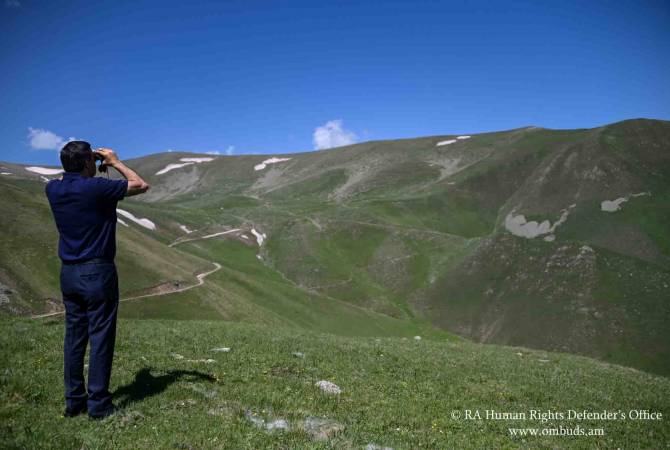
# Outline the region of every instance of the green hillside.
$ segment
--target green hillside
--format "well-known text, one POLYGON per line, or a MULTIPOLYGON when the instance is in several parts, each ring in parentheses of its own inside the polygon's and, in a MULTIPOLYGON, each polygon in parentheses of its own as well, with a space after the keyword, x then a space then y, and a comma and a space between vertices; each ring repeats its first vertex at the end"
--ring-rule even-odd
POLYGON ((666 378, 573 355, 491 345, 482 345, 460 340, 440 341, 393 338, 349 338, 279 326, 268 327, 217 321, 120 320, 112 381, 115 402, 124 409, 120 414, 95 423, 85 418, 62 419, 62 322, 57 319, 34 320, 17 318, 0 320, 1 367, 0 412, 3 448, 106 448, 141 449, 168 448, 228 449, 253 448, 397 448, 634 448, 663 449, 670 440, 670 381, 666 378), (467 410, 490 411, 527 414, 513 419, 467 420, 452 415, 467 410), (572 419, 569 411, 619 414, 616 420, 572 419), (631 410, 663 415, 660 420, 631 420, 631 410), (329 380, 342 390, 340 394, 324 393, 314 384, 329 380), (510 436, 509 428, 534 429, 540 435, 510 436), (599 435, 545 435, 562 429, 599 435), (544 420, 531 417, 531 409, 544 414, 544 420), (228 353, 212 350, 226 346, 228 353))
MULTIPOLYGON (((533 127, 461 137, 452 135, 370 142, 322 151, 273 155, 217 156, 177 152, 156 154, 128 161, 153 186, 147 195, 123 201, 120 207, 157 225, 151 231, 129 222, 127 227, 119 226, 121 285, 124 295, 161 291, 195 282, 195 276, 220 263, 224 268, 210 275, 204 285, 185 292, 123 303, 121 315, 134 318, 216 319, 282 325, 353 336, 433 334, 443 336, 455 333, 478 342, 521 346, 586 355, 664 375, 670 374, 670 335, 666 326, 670 315, 670 122, 638 119, 591 129, 555 130, 533 127), (198 239, 215 233, 238 229, 219 237, 198 239), (255 233, 266 235, 260 246, 255 233)), ((56 236, 42 192, 44 180, 19 165, 2 164, 11 175, 0 177, 0 201, 5 211, 21 211, 20 215, 0 217, 0 281, 11 290, 0 308, 11 313, 41 313, 58 308, 56 236)))

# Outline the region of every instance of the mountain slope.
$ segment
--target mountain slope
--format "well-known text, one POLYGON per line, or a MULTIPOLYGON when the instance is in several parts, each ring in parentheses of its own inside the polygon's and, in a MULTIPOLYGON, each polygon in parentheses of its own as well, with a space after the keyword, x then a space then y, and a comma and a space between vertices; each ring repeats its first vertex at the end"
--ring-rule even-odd
MULTIPOLYGON (((364 143, 323 151, 274 155, 213 156, 184 153, 163 153, 128 161, 153 185, 150 194, 126 204, 133 214, 153 220, 158 226, 152 233, 131 224, 141 235, 162 244, 239 228, 239 232, 216 237, 235 244, 248 257, 249 264, 237 263, 234 250, 208 239, 168 248, 239 270, 239 278, 221 280, 226 271, 213 275, 213 286, 176 297, 192 299, 193 305, 239 321, 260 315, 268 320, 278 314, 285 319, 311 304, 298 301, 293 311, 276 297, 320 299, 325 304, 346 306, 415 327, 428 323, 479 341, 526 346, 580 353, 669 375, 670 370, 668 322, 670 313, 670 122, 638 119, 591 129, 553 130, 534 127, 468 136, 451 135, 364 143), (276 289, 249 289, 249 283, 265 287, 264 280, 277 276, 288 290, 285 295, 276 289)), ((137 309, 133 317, 149 314, 145 307, 128 305, 137 309)), ((303 319, 297 326, 315 322, 303 319)))

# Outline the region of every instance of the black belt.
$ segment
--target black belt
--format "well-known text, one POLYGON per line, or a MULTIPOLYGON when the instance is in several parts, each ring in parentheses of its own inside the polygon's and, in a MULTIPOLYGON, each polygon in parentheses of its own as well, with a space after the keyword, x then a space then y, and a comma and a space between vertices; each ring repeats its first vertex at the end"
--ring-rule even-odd
POLYGON ((104 263, 113 263, 113 260, 106 259, 102 258, 93 258, 91 259, 78 260, 70 261, 62 260, 62 264, 65 265, 78 265, 83 264, 104 263))

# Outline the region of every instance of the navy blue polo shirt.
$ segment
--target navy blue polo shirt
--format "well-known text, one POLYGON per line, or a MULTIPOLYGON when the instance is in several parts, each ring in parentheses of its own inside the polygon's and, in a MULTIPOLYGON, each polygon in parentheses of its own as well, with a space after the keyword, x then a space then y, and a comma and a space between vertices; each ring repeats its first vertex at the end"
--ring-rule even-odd
POLYGON ((116 251, 116 242, 115 235, 117 218, 116 211, 117 202, 123 199, 127 191, 128 180, 115 180, 99 177, 85 177, 78 173, 64 172, 62 180, 52 180, 47 183, 45 190, 60 235, 58 250, 59 256, 63 261, 74 262, 94 258, 114 259, 116 251))

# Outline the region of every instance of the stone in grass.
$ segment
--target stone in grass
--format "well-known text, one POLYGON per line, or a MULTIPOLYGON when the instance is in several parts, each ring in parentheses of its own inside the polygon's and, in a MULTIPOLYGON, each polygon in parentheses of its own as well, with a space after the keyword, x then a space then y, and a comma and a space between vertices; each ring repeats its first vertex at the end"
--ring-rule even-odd
POLYGON ((197 404, 197 401, 193 399, 187 398, 189 399, 181 400, 175 402, 175 406, 179 408, 181 408, 193 406, 197 404))
POLYGON ((124 411, 120 417, 120 425, 125 426, 134 425, 144 419, 144 416, 140 412, 134 411, 124 411))
POLYGON ((211 349, 211 351, 216 352, 230 352, 231 350, 231 348, 227 347, 221 347, 219 348, 215 348, 211 349))
POLYGON ((175 359, 180 360, 184 359, 184 356, 180 354, 176 353, 171 353, 170 355, 175 359))
POLYGON ((304 353, 300 352, 294 352, 291 354, 295 357, 300 358, 304 358, 304 353))
POLYGON ((288 422, 284 419, 278 419, 267 421, 263 418, 258 416, 254 413, 249 410, 245 410, 245 417, 254 425, 259 428, 262 428, 268 431, 281 430, 289 430, 290 426, 288 422))
POLYGON ((331 419, 315 417, 308 417, 301 423, 301 428, 314 439, 320 441, 327 440, 335 434, 343 431, 345 426, 331 419))
POLYGON ((329 381, 323 380, 321 380, 317 382, 316 381, 315 386, 319 388, 323 391, 329 394, 340 394, 342 391, 339 386, 329 381))
POLYGON ((421 336, 414 336, 414 339, 418 341, 420 341, 422 339, 421 336))
POLYGON ((391 447, 383 447, 373 443, 369 443, 363 448, 366 450, 393 450, 393 448, 391 447))

